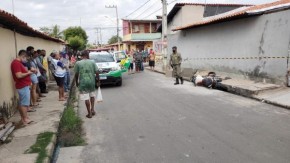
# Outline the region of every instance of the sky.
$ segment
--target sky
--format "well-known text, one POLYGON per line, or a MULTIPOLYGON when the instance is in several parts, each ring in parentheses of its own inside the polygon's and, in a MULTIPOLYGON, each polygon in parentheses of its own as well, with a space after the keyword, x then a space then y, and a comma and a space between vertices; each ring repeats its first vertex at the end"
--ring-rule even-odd
MULTIPOLYGON (((49 27, 56 24, 60 26, 61 30, 63 30, 71 26, 80 26, 85 29, 89 38, 89 43, 94 43, 101 40, 96 28, 102 28, 102 43, 106 44, 109 38, 117 33, 116 12, 115 8, 107 8, 104 6, 117 5, 119 16, 119 25, 122 26, 122 21, 120 20, 124 18, 135 19, 155 19, 157 15, 161 15, 161 0, 14 0, 14 14, 19 18, 35 29, 46 26, 49 27), (145 5, 132 14, 130 14, 144 4, 145 5)), ((175 3, 181 2, 212 3, 222 3, 257 4, 272 2, 278 0, 168 0, 168 12, 171 10, 175 3)), ((13 0, 0 0, 0 9, 13 13, 13 0)), ((120 31, 120 35, 122 35, 122 31, 120 31)))

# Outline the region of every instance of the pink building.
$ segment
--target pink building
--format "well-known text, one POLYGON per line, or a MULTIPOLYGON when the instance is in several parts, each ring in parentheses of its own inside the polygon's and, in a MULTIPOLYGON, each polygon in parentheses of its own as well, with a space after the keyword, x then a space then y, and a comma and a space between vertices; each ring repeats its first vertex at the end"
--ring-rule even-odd
POLYGON ((136 50, 142 51, 143 50, 147 50, 153 47, 153 41, 155 40, 159 40, 161 37, 161 33, 157 32, 157 28, 161 25, 162 21, 162 20, 155 19, 157 20, 143 20, 123 19, 123 41, 124 45, 123 46, 124 50, 129 50, 127 51, 136 50))

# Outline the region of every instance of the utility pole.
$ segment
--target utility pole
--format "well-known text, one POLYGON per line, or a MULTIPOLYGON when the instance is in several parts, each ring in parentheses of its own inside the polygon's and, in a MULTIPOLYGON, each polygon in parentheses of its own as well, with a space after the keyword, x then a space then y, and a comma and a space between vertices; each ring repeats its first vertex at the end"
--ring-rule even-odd
POLYGON ((99 28, 96 28, 97 32, 96 30, 97 38, 97 44, 99 47, 100 42, 99 44, 99 28))
POLYGON ((100 28, 100 44, 102 48, 102 28, 100 28))
POLYGON ((117 5, 111 5, 113 6, 110 5, 108 6, 104 6, 107 8, 115 8, 116 9, 116 13, 117 25, 117 33, 118 47, 118 52, 120 50, 120 46, 119 31, 119 20, 118 13, 118 9, 117 5))
POLYGON ((166 70, 167 66, 167 0, 161 0, 163 8, 162 13, 162 46, 163 62, 163 69, 166 70))
POLYGON ((98 28, 94 28, 96 29, 97 38, 98 46, 99 44, 102 48, 102 28, 100 27, 96 27, 98 28))

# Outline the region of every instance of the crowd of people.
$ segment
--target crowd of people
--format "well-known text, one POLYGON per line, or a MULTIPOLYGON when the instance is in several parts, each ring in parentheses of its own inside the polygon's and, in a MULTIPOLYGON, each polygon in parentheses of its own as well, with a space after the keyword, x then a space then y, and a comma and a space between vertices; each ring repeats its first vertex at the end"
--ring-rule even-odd
POLYGON ((156 55, 152 48, 149 52, 143 50, 143 51, 136 50, 132 50, 128 55, 128 56, 130 63, 131 63, 129 68, 128 71, 129 74, 133 74, 134 73, 134 69, 135 67, 135 72, 139 72, 144 71, 144 63, 149 62, 150 69, 154 71, 156 55))
POLYGON ((16 59, 12 61, 11 66, 11 71, 19 97, 19 107, 21 118, 21 123, 25 126, 34 122, 28 117, 27 112, 35 112, 40 106, 41 99, 47 96, 43 95, 48 93, 47 83, 48 81, 48 73, 51 73, 55 79, 57 83, 59 92, 59 101, 65 101, 66 97, 65 92, 69 91, 70 76, 69 67, 69 60, 68 56, 66 52, 61 52, 61 53, 54 51, 47 57, 47 61, 45 60, 46 52, 45 50, 35 50, 33 46, 29 46, 26 50, 20 50, 16 59), (46 64, 48 64, 49 69, 46 68, 46 64))

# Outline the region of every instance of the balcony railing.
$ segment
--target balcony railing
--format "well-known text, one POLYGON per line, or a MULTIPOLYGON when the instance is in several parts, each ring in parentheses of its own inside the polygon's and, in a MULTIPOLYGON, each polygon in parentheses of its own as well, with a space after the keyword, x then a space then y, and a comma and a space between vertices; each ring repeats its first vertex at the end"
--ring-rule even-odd
POLYGON ((123 41, 149 41, 159 39, 161 38, 161 33, 132 33, 134 34, 129 34, 124 36, 123 39, 123 41))

